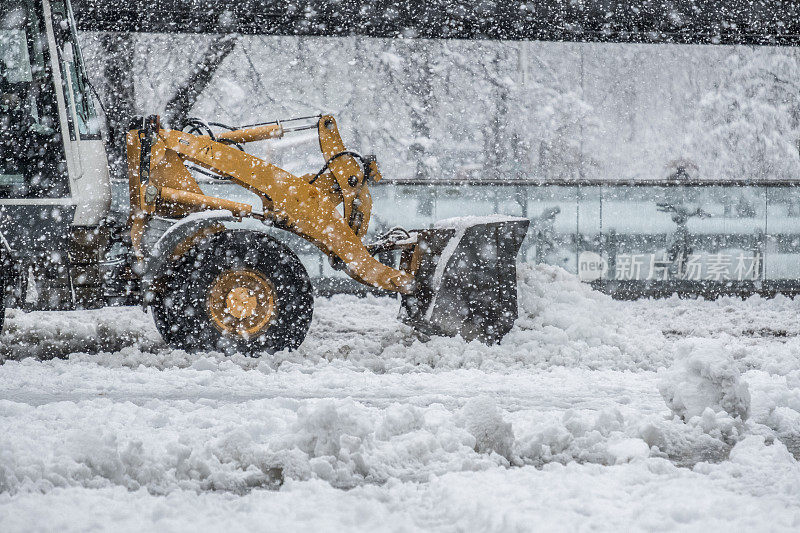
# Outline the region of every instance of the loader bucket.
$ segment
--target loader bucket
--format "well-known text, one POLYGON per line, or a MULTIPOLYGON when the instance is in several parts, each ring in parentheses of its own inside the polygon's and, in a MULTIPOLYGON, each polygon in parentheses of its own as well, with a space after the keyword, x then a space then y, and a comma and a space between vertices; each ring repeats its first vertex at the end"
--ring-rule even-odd
POLYGON ((416 265, 414 293, 402 297, 401 318, 418 330, 427 334, 455 336, 459 335, 468 341, 477 339, 487 344, 497 343, 512 327, 517 317, 516 257, 528 229, 529 219, 501 216, 486 217, 467 217, 440 221, 431 229, 417 231, 417 244, 409 263, 411 270, 416 265))

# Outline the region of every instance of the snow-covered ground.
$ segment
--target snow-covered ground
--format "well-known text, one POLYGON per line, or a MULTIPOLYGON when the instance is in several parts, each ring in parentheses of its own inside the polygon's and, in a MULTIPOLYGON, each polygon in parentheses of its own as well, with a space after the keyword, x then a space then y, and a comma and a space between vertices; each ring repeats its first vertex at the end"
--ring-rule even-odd
POLYGON ((520 320, 500 347, 446 338, 421 339, 396 319, 396 300, 342 296, 318 300, 310 335, 299 351, 256 359, 212 353, 199 356, 165 348, 149 317, 136 308, 67 313, 9 313, 0 343, 0 525, 0 531, 112 531, 267 530, 458 531, 744 529, 797 531, 800 523, 800 299, 611 301, 555 267, 520 267, 520 320))

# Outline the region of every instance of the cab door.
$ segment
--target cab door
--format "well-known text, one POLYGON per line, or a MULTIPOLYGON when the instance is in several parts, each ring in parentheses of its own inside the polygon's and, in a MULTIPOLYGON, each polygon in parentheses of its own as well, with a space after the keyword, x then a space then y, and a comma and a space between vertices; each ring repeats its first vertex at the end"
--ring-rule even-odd
POLYGON ((58 53, 60 78, 66 110, 66 128, 68 135, 64 135, 67 159, 70 164, 69 176, 71 195, 76 209, 73 226, 96 226, 109 211, 111 200, 111 194, 107 156, 101 132, 102 121, 98 115, 90 84, 86 75, 71 6, 68 0, 44 0, 45 7, 49 6, 51 12, 54 43, 58 53))
POLYGON ((59 121, 59 110, 49 57, 46 26, 38 0, 21 0, 17 2, 3 2, 0 6, 0 199, 45 199, 68 198, 70 194, 59 121))
POLYGON ((53 70, 52 51, 48 37, 49 24, 45 16, 45 0, 17 0, 13 2, 0 2, 0 232, 10 247, 23 256, 38 256, 66 249, 70 222, 74 217, 74 205, 72 200, 61 119, 66 110, 59 100, 53 70))

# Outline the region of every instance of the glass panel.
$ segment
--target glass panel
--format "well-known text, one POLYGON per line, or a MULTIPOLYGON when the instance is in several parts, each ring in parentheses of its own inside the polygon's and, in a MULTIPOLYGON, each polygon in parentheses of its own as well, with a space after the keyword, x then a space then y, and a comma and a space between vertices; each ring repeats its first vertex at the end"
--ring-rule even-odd
POLYGON ((768 239, 766 239, 766 251, 764 264, 765 280, 800 280, 800 188, 791 186, 772 187, 767 190, 767 221, 768 239))
MULTIPOLYGON (((528 217, 531 221, 530 229, 520 251, 520 261, 558 266, 578 275, 583 280, 647 281, 650 287, 657 287, 659 282, 697 282, 700 292, 704 282, 748 282, 775 281, 800 279, 800 187, 621 185, 543 186, 531 184, 487 185, 406 185, 379 184, 372 186, 373 212, 369 239, 397 225, 410 229, 425 228, 445 217, 498 213, 528 217)), ((326 258, 314 247, 298 240, 292 244, 313 277, 346 278, 345 274, 331 268, 326 258)), ((255 196, 232 184, 201 184, 205 193, 251 203, 257 202, 255 196)))
POLYGON ((93 102, 89 93, 89 88, 83 77, 78 74, 79 70, 79 64, 72 62, 67 64, 71 79, 72 86, 75 94, 75 104, 78 128, 78 131, 82 139, 95 138, 100 134, 100 123, 93 102))
POLYGON ((393 226, 399 225, 411 229, 429 227, 433 220, 432 212, 435 200, 433 187, 402 185, 389 185, 378 184, 369 187, 373 198, 373 207, 370 228, 370 234, 379 234, 389 230, 393 226))
POLYGON ((603 214, 603 231, 606 246, 604 256, 609 266, 607 278, 618 280, 750 281, 763 279, 764 248, 766 224, 766 189, 761 187, 703 186, 645 186, 629 187, 608 185, 604 187, 603 214))
POLYGON ((701 210, 700 216, 690 217, 687 223, 690 245, 693 249, 687 260, 685 279, 717 281, 753 281, 763 279, 764 249, 766 222, 766 189, 762 187, 715 186, 694 189, 698 204, 691 208, 701 210))
POLYGON ((57 130, 57 114, 51 78, 45 64, 45 52, 46 48, 42 23, 37 13, 38 3, 28 0, 10 5, 6 3, 0 4, 0 197, 40 197, 65 196, 68 192, 62 165, 62 151, 57 130))
MULTIPOLYGON (((24 28, 8 28, 3 25, 7 24, 16 24, 18 20, 25 21, 24 12, 20 6, 7 13, 0 11, 3 26, 0 27, 0 76, 4 84, 11 83, 28 82, 32 81, 32 73, 24 28)), ((0 8, 5 11, 9 8, 0 8)))
POLYGON ((658 188, 608 185, 602 187, 602 208, 601 221, 603 258, 607 263, 607 268, 603 277, 610 279, 629 280, 651 279, 657 275, 655 260, 663 260, 666 236, 674 227, 670 220, 670 214, 661 212, 660 206, 681 205, 680 199, 672 198, 664 188, 658 188))
POLYGON ((577 272, 577 256, 576 237, 578 214, 577 187, 534 187, 528 187, 527 196, 527 213, 522 213, 531 219, 530 229, 521 249, 522 258, 529 262, 557 265, 573 273, 577 272))
POLYGON ((0 5, 0 129, 0 186, 11 187, 22 187, 25 183, 22 168, 22 160, 20 156, 19 133, 18 129, 25 120, 26 111, 32 110, 30 103, 26 101, 24 86, 33 80, 31 63, 28 51, 26 25, 28 18, 28 10, 23 6, 0 5))
POLYGON ((576 189, 577 197, 577 223, 576 250, 578 254, 577 263, 577 273, 583 281, 592 281, 604 276, 607 271, 607 263, 602 260, 605 242, 602 233, 603 202, 602 201, 603 189, 598 186, 582 186, 576 189))

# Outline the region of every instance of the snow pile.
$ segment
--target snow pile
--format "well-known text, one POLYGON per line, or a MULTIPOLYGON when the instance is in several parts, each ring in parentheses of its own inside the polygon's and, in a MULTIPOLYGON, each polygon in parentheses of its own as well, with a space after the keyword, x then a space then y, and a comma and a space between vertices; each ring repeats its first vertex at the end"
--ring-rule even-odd
POLYGON ((670 369, 660 372, 659 391, 673 413, 686 421, 694 417, 708 418, 707 411, 711 410, 712 414, 722 412, 743 422, 748 419, 751 399, 747 383, 740 381, 741 376, 731 355, 721 343, 712 340, 692 339, 677 344, 674 362, 670 369))
MULTIPOLYGON (((292 454, 301 466, 306 460, 310 473, 338 485, 351 485, 353 475, 364 477, 369 474, 369 469, 363 458, 362 446, 375 430, 370 423, 372 417, 366 410, 350 404, 350 409, 343 409, 330 401, 301 406, 297 413, 297 419, 293 426, 293 443, 287 442, 290 452, 296 450, 303 454, 292 454)), ((284 464, 288 469, 287 474, 292 477, 309 477, 308 473, 300 471, 292 472, 292 464, 284 464)))
MULTIPOLYGON (((321 364, 356 366, 375 372, 417 372, 424 368, 442 369, 478 368, 494 372, 514 372, 516 368, 549 368, 555 365, 590 369, 653 370, 669 364, 671 357, 666 340, 659 329, 624 312, 624 304, 594 290, 557 266, 519 264, 518 269, 519 320, 500 345, 488 346, 476 341, 468 343, 460 338, 438 337, 424 339, 397 319, 398 303, 395 299, 339 295, 330 299, 318 298, 315 305, 315 314, 309 335, 298 351, 263 355, 260 360, 237 355, 228 359, 243 368, 261 368, 265 365, 276 371, 283 365, 312 367, 321 364)), ((191 366, 198 356, 166 347, 155 328, 151 316, 134 307, 121 309, 59 313, 10 313, 6 331, 0 339, 0 359, 69 357, 73 360, 89 361, 106 366, 134 368, 141 365, 160 369, 191 366)), ((226 360, 223 354, 209 353, 207 357, 221 363, 226 360)))
POLYGON ((116 308, 110 312, 106 309, 74 312, 46 312, 26 313, 15 309, 7 310, 6 323, 0 338, 0 363, 6 360, 15 360, 31 357, 42 359, 65 357, 76 352, 96 353, 118 351, 131 346, 137 352, 151 352, 164 345, 149 316, 144 314, 137 308, 116 308))
MULTIPOLYGON (((740 332, 745 325, 733 302, 664 301, 618 302, 594 292, 561 269, 521 266, 520 321, 500 346, 439 337, 426 342, 396 320, 396 300, 342 296, 319 300, 308 339, 298 351, 251 358, 210 353, 192 355, 163 346, 149 316, 134 308, 70 313, 10 313, 0 349, 21 359, 0 364, 0 521, 8 531, 25 530, 36 519, 47 529, 59 529, 66 516, 77 531, 113 527, 118 530, 257 529, 267 523, 289 530, 470 529, 491 531, 576 528, 755 528, 767 522, 776 529, 797 530, 800 492, 800 337, 755 337, 740 332), (668 332, 673 323, 688 325, 702 317, 710 341, 668 332), (37 337, 49 348, 35 346, 37 337)), ((758 301, 753 328, 769 322, 768 301, 758 301)), ((781 311, 794 305, 784 299, 775 303, 781 311)))
POLYGON ((726 459, 733 443, 740 433, 740 426, 726 415, 720 416, 714 413, 710 409, 705 412, 703 417, 694 417, 686 422, 677 417, 648 417, 640 423, 638 434, 649 447, 651 456, 665 458, 680 466, 692 466, 702 461, 717 462, 726 459))
POLYGON ((37 407, 0 399, 0 492, 48 491, 60 486, 96 488, 122 486, 129 490, 147 489, 151 493, 166 494, 176 490, 221 490, 239 493, 255 487, 271 487, 280 476, 297 480, 322 479, 338 487, 351 487, 366 483, 382 483, 391 479, 422 480, 451 471, 478 470, 510 464, 500 452, 510 456, 514 438, 509 424, 502 427, 507 432, 501 440, 487 432, 500 415, 483 419, 467 408, 466 429, 464 419, 436 404, 426 408, 395 404, 383 410, 348 400, 261 400, 232 405, 208 401, 199 403, 151 401, 142 406, 106 400, 55 403, 37 407), (103 430, 97 430, 97 420, 103 420, 103 430))
POLYGON ((297 531, 469 531, 498 532, 539 530, 544 531, 690 530, 695 531, 797 531, 800 494, 800 467, 781 444, 770 445, 756 437, 747 437, 735 447, 730 460, 719 464, 697 464, 693 469, 676 467, 663 459, 644 459, 609 467, 574 462, 564 466, 554 463, 544 467, 502 468, 448 473, 423 482, 394 480, 383 484, 368 484, 342 491, 321 480, 287 481, 280 491, 253 490, 238 497, 224 492, 175 491, 167 495, 154 495, 143 490, 130 492, 120 487, 91 490, 82 488, 58 489, 45 493, 0 494, 0 519, 5 531, 88 531, 113 529, 120 532, 159 531, 249 531, 265 529, 297 531))
MULTIPOLYGON (((768 442, 763 436, 749 435, 738 442, 730 451, 729 460, 715 464, 707 463, 699 463, 693 468, 694 472, 707 475, 712 478, 725 480, 729 487, 739 492, 754 495, 775 494, 785 507, 794 506, 800 498, 800 463, 780 441, 768 442)), ((795 513, 795 530, 800 521, 800 515, 795 513)))
POLYGON ((741 437, 746 428, 745 424, 750 414, 751 399, 748 384, 740 380, 741 376, 730 353, 723 344, 716 340, 700 339, 691 339, 677 343, 674 364, 668 369, 662 369, 659 373, 658 388, 672 415, 663 419, 651 418, 640 427, 640 434, 657 455, 665 456, 680 464, 693 464, 700 460, 719 461, 741 437))
POLYGON ((659 328, 625 311, 626 302, 618 302, 583 283, 575 276, 556 266, 518 264, 518 304, 519 316, 513 329, 498 345, 487 347, 477 342, 467 343, 460 339, 437 337, 414 343, 410 351, 407 346, 387 345, 382 355, 387 368, 399 368, 410 362, 416 366, 423 364, 436 368, 478 368, 499 372, 508 371, 516 367, 547 368, 561 366, 596 369, 635 370, 655 370, 672 362, 667 341, 659 328), (413 361, 402 360, 413 355, 413 361))
POLYGON ((535 420, 515 420, 514 433, 518 436, 514 448, 516 456, 524 463, 540 466, 556 463, 567 464, 573 462, 611 465, 653 457, 668 459, 677 465, 690 466, 703 461, 717 462, 726 459, 733 444, 742 431, 742 424, 723 412, 714 414, 710 409, 687 422, 676 417, 659 414, 645 415, 637 411, 624 413, 620 409, 612 407, 596 411, 567 410, 560 417, 538 412, 535 420))
POLYGON ((615 442, 609 446, 609 452, 614 459, 614 464, 620 464, 642 459, 647 458, 650 454, 650 449, 646 442, 641 439, 635 438, 628 438, 615 442))
POLYGON ((514 330, 502 341, 505 349, 515 351, 519 356, 539 364, 575 366, 593 369, 605 368, 622 369, 656 369, 670 360, 664 353, 665 340, 659 329, 623 311, 625 303, 612 300, 609 296, 596 291, 573 275, 558 267, 542 265, 519 264, 518 272, 519 317, 514 330))
POLYGON ((411 480, 426 480, 431 476, 459 470, 482 470, 497 466, 508 466, 508 461, 501 451, 510 456, 513 442, 510 424, 505 425, 506 439, 499 439, 486 433, 486 428, 473 418, 464 423, 464 417, 437 404, 424 408, 392 403, 385 409, 377 409, 349 400, 302 401, 295 413, 287 413, 286 429, 264 444, 272 465, 282 468, 285 476, 296 480, 322 479, 337 487, 352 487, 367 483, 384 483, 392 479, 411 480))
POLYGON ((744 299, 732 296, 722 296, 713 300, 696 299, 688 300, 673 296, 669 298, 654 301, 646 299, 626 302, 626 313, 635 316, 640 316, 652 324, 660 324, 671 335, 719 338, 723 339, 735 337, 750 338, 790 337, 800 333, 800 323, 795 319, 800 312, 800 298, 792 298, 779 294, 771 298, 754 295, 744 299))
POLYGON ((275 399, 232 403, 207 400, 195 402, 150 400, 141 405, 104 399, 79 402, 55 402, 37 407, 5 400, 0 401, 0 492, 50 491, 58 487, 147 489, 152 494, 168 494, 176 490, 246 492, 254 488, 274 487, 282 480, 323 480, 335 487, 346 488, 393 481, 423 481, 452 472, 481 471, 497 467, 578 463, 618 464, 644 460, 652 456, 675 458, 686 464, 721 459, 730 449, 695 427, 673 421, 641 428, 637 412, 627 416, 613 407, 596 412, 569 410, 560 416, 535 410, 512 415, 485 395, 467 400, 460 408, 449 409, 438 403, 423 408, 394 402, 381 409, 348 399, 303 400, 275 399))
POLYGON ((555 462, 566 464, 572 461, 593 462, 604 464, 611 464, 615 462, 608 449, 609 442, 625 440, 628 436, 622 413, 615 409, 606 409, 596 413, 567 410, 560 418, 543 417, 539 420, 533 421, 531 429, 520 431, 519 455, 524 461, 538 466, 555 462))
POLYGON ((468 400, 460 412, 467 430, 475 439, 475 451, 482 453, 496 453, 512 462, 513 460, 514 434, 511 423, 506 422, 496 404, 490 397, 479 397, 468 400))
MULTIPOLYGON (((780 440, 796 457, 800 457, 800 371, 795 370, 784 374, 779 373, 771 374, 759 369, 747 371, 745 375, 748 381, 752 396, 750 414, 751 432, 765 437, 771 440, 780 440)), ((796 346, 790 350, 785 350, 786 354, 798 350, 796 346)), ((764 360, 768 357, 768 353, 763 353, 764 360)), ((779 350, 769 350, 769 355, 779 350)))

